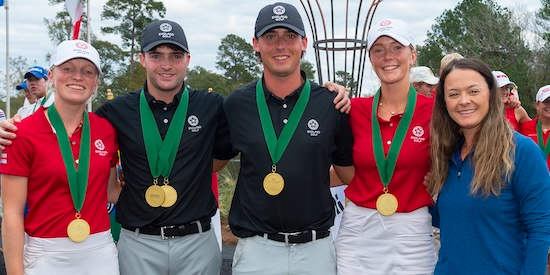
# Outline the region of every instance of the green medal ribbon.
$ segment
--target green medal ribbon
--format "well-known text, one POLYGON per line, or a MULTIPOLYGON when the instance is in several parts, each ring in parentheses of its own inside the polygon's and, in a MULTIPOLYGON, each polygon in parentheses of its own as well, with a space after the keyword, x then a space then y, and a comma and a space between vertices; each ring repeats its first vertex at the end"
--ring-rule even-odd
POLYGON ((268 108, 262 84, 262 80, 259 80, 256 85, 256 100, 264 135, 274 167, 277 164, 285 151, 293 135, 309 101, 311 89, 309 80, 306 80, 302 90, 295 106, 291 112, 286 125, 284 127, 278 139, 276 135, 271 117, 268 108))
POLYGON ((546 146, 545 146, 543 138, 542 128, 542 124, 540 120, 538 117, 536 126, 537 128, 537 139, 539 147, 542 149, 546 157, 547 158, 548 158, 550 151, 549 140, 550 142, 550 135, 547 139, 546 142, 546 146))
POLYGON ((140 115, 142 130, 148 162, 153 178, 156 179, 161 175, 167 180, 170 175, 182 136, 184 126, 188 108, 189 98, 188 88, 184 88, 181 101, 176 110, 163 142, 156 122, 152 112, 146 100, 143 89, 140 95, 140 115))
POLYGON ((51 123, 57 134, 57 139, 65 166, 67 172, 67 176, 73 202, 76 211, 80 212, 83 206, 87 187, 90 161, 90 141, 91 139, 88 113, 84 112, 80 147, 79 152, 79 160, 78 169, 76 169, 75 162, 66 129, 54 105, 51 105, 48 109, 47 114, 50 119, 51 123))
POLYGON ((404 113, 398 126, 386 157, 384 152, 381 132, 377 114, 380 92, 379 88, 374 97, 372 109, 372 123, 373 149, 377 167, 381 179, 386 192, 392 177, 400 150, 402 146, 408 129, 411 123, 416 103, 416 96, 417 94, 412 85, 411 85, 409 90, 407 104, 404 113))

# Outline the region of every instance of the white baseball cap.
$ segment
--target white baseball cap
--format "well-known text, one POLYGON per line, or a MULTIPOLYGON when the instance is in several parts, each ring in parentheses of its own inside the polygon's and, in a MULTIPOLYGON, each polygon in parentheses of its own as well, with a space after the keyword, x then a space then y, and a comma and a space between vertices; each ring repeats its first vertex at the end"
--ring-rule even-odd
POLYGON ((509 84, 513 84, 514 86, 516 85, 514 82, 510 81, 509 77, 504 73, 501 71, 492 71, 492 73, 496 80, 499 88, 503 87, 509 84))
POLYGON ((536 95, 536 101, 538 102, 542 102, 546 100, 546 99, 550 97, 550 85, 546 85, 546 86, 541 87, 538 91, 536 95))
POLYGON ((433 72, 432 71, 429 67, 424 66, 420 66, 418 67, 413 67, 411 70, 410 75, 410 79, 411 83, 422 82, 424 82, 431 85, 435 85, 439 82, 439 78, 434 76, 433 72))
POLYGON ((101 70, 99 53, 97 51, 93 46, 84 41, 78 40, 67 40, 60 43, 52 54, 50 62, 50 67, 54 66, 58 66, 69 60, 77 58, 83 58, 88 60, 94 64, 97 68, 101 75, 101 70))
POLYGON ((368 43, 367 50, 369 50, 378 38, 382 36, 387 36, 392 38, 404 46, 408 46, 414 43, 414 39, 407 25, 402 21, 394 19, 384 19, 371 27, 368 33, 367 41, 368 43))

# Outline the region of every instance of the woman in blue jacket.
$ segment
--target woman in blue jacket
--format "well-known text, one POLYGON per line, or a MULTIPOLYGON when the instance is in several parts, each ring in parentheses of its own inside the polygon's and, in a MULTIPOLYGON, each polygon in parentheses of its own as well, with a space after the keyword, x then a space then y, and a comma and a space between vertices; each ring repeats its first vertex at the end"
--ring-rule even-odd
POLYGON ((441 228, 441 248, 434 274, 544 274, 550 240, 550 178, 543 153, 534 142, 512 130, 504 116, 504 107, 494 78, 489 67, 476 59, 460 59, 446 67, 440 78, 431 124, 431 144, 432 166, 428 189, 438 199, 434 208, 434 225, 441 228))

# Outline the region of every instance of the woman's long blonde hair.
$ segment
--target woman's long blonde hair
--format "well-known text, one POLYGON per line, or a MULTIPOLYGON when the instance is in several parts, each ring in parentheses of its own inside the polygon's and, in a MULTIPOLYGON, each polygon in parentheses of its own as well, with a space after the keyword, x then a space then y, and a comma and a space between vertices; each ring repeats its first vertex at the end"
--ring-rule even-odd
POLYGON ((448 175, 449 162, 463 137, 460 127, 450 116, 446 107, 444 90, 446 78, 450 72, 456 69, 471 70, 478 72, 485 80, 490 90, 488 113, 481 123, 481 127, 474 140, 474 151, 472 160, 474 169, 474 176, 470 185, 471 195, 481 194, 486 197, 493 195, 498 196, 512 176, 514 169, 515 148, 516 146, 513 135, 513 131, 504 115, 504 107, 490 68, 482 62, 475 59, 467 58, 451 62, 442 72, 436 94, 436 99, 431 120, 430 131, 430 149, 432 166, 430 179, 427 187, 431 194, 435 196, 439 194, 448 175))

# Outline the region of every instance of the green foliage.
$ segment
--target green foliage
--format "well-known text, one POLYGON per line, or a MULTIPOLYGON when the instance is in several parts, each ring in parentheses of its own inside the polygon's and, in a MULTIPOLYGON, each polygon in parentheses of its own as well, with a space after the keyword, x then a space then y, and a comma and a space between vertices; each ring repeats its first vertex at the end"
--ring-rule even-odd
POLYGON ((486 63, 494 70, 504 71, 519 86, 521 100, 528 111, 532 109, 536 85, 529 76, 533 68, 529 65, 532 55, 521 35, 521 30, 512 18, 512 14, 508 9, 500 7, 494 0, 464 0, 452 10, 447 10, 436 19, 436 23, 428 33, 425 45, 419 47, 418 65, 427 66, 439 70, 439 61, 446 53, 457 52, 466 57, 471 57, 479 59, 486 63))
POLYGON ((344 71, 338 71, 335 73, 336 75, 335 83, 339 84, 345 87, 352 89, 349 91, 351 95, 352 94, 354 93, 353 88, 356 87, 357 87, 357 83, 354 79, 352 75, 348 72, 344 71))
POLYGON ((235 87, 238 87, 247 84, 260 76, 261 70, 254 52, 252 45, 246 42, 245 39, 233 34, 229 34, 221 40, 220 46, 218 47, 216 67, 223 71, 223 75, 227 78, 228 82, 235 87))
POLYGON ((192 69, 189 69, 186 76, 185 84, 194 89, 198 89, 207 90, 210 88, 214 91, 223 95, 227 95, 233 91, 237 88, 228 81, 225 77, 221 75, 208 70, 200 66, 197 66, 192 69))
POLYGON ((302 59, 300 63, 300 69, 305 72, 307 79, 314 81, 315 79, 315 75, 316 73, 314 65, 310 62, 304 59, 302 59))
POLYGON ((232 160, 221 170, 218 173, 219 198, 220 216, 222 220, 228 217, 231 204, 234 192, 236 185, 240 163, 236 160, 232 160))
POLYGON ((130 72, 134 70, 137 56, 140 50, 139 45, 143 31, 148 23, 155 21, 158 17, 163 18, 166 12, 166 9, 163 3, 155 0, 108 0, 101 15, 101 20, 114 20, 120 24, 101 28, 102 33, 111 34, 119 34, 122 40, 122 49, 127 50, 129 53, 130 72))

